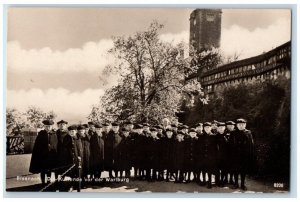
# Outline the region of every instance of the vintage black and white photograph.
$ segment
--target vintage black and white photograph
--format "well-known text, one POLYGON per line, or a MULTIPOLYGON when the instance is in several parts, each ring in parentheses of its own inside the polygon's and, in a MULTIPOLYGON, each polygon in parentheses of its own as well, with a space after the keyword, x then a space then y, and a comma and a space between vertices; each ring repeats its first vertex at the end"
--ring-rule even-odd
POLYGON ((204 7, 158 8, 144 7, 134 8, 108 7, 19 7, 9 6, 7 12, 6 116, 6 192, 111 192, 192 193, 289 193, 291 189, 291 80, 292 8, 216 8, 204 7))

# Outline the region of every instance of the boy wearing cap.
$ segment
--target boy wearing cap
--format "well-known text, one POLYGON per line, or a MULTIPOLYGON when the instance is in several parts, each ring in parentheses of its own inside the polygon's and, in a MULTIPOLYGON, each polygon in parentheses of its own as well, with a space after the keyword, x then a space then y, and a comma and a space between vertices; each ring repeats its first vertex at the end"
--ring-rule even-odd
POLYGON ((224 179, 228 174, 229 173, 225 172, 225 164, 227 163, 228 159, 228 145, 227 147, 228 140, 226 139, 225 132, 226 127, 224 122, 219 122, 218 125, 217 132, 216 137, 217 135, 218 146, 219 148, 218 153, 217 157, 218 155, 217 163, 218 161, 217 170, 216 180, 218 185, 220 186, 224 186, 224 179))
POLYGON ((226 124, 225 135, 224 137, 226 142, 227 152, 227 159, 224 163, 224 174, 226 175, 221 178, 227 183, 234 184, 233 177, 232 166, 233 160, 232 162, 233 156, 234 154, 235 156, 235 152, 233 149, 232 144, 233 134, 235 131, 235 122, 231 121, 227 121, 226 124), (228 181, 228 177, 229 175, 229 179, 228 181))
POLYGON ((184 166, 185 156, 185 150, 186 146, 184 140, 184 135, 180 130, 177 135, 175 140, 174 147, 174 168, 176 175, 175 183, 182 183, 184 179, 184 174, 185 170, 184 166))
POLYGON ((119 131, 119 124, 115 122, 113 123, 112 124, 112 130, 108 132, 108 133, 104 141, 104 158, 106 170, 109 172, 109 177, 111 178, 113 177, 112 172, 114 169, 115 154, 115 150, 117 149, 119 142, 120 144, 121 139, 119 131))
POLYGON ((82 125, 79 125, 77 128, 78 134, 77 132, 77 137, 78 137, 75 141, 76 144, 79 149, 79 156, 81 157, 82 167, 82 186, 84 187, 86 186, 85 179, 89 177, 90 173, 90 143, 86 133, 86 127, 82 125))
POLYGON ((57 148, 58 140, 55 132, 52 129, 52 125, 55 123, 51 120, 45 120, 42 122, 44 125, 44 129, 39 132, 35 141, 32 153, 30 165, 29 170, 29 172, 34 173, 40 173, 41 179, 43 186, 45 183, 45 176, 47 179, 47 183, 50 183, 51 171, 53 169, 57 167, 58 165, 57 160, 58 162, 57 152, 57 148))
MULTIPOLYGON (((217 162, 216 163, 217 158, 216 154, 218 153, 218 148, 216 136, 215 134, 211 132, 212 128, 211 127, 212 124, 210 122, 206 122, 204 123, 203 142, 203 168, 204 172, 208 174, 208 179, 207 188, 211 189, 212 187, 212 175, 215 174, 216 174, 216 170, 217 162)), ((206 181, 205 177, 205 173, 204 176, 204 181, 206 181)))
POLYGON ((248 190, 247 189, 245 185, 245 177, 251 170, 252 164, 253 166, 254 154, 253 152, 254 148, 254 143, 251 131, 246 129, 246 120, 241 118, 237 119, 236 123, 237 129, 233 136, 233 147, 235 151, 235 155, 233 157, 233 161, 234 173, 235 183, 234 188, 238 188, 238 177, 240 174, 241 180, 241 189, 246 190, 248 190))
MULTIPOLYGON (((75 168, 74 166, 73 169, 66 173, 65 176, 69 176, 73 179, 80 177, 78 176, 79 172, 78 170, 78 166, 79 160, 78 162, 78 157, 82 157, 80 155, 80 149, 78 148, 78 144, 76 144, 76 140, 78 139, 77 134, 77 127, 76 125, 72 125, 68 127, 68 132, 66 136, 64 137, 63 142, 63 149, 64 147, 63 154, 64 164, 65 168, 64 169, 65 171, 74 164, 75 164, 75 168)), ((77 185, 76 180, 72 181, 70 191, 76 186, 79 191, 79 187, 77 185)))
MULTIPOLYGON (((168 182, 174 173, 174 167, 173 169, 174 161, 174 143, 175 137, 173 136, 174 134, 174 129, 167 129, 166 132, 166 136, 167 136, 162 144, 163 152, 162 159, 163 157, 163 168, 167 170, 166 173, 166 179, 164 179, 168 182)), ((175 134, 177 135, 177 131, 175 134)))
POLYGON ((196 170, 196 149, 198 139, 196 131, 194 128, 191 128, 190 132, 189 130, 189 135, 185 137, 189 137, 186 139, 185 140, 186 145, 185 154, 185 159, 186 183, 189 183, 191 180, 191 174, 193 171, 194 179, 192 180, 197 181, 198 177, 196 170))
POLYGON ((158 180, 159 159, 160 151, 160 140, 158 136, 158 132, 156 128, 152 128, 150 129, 151 133, 151 137, 149 139, 149 169, 150 167, 148 179, 149 181, 153 181, 158 180))
POLYGON ((95 133, 93 133, 90 139, 90 160, 91 174, 95 175, 94 176, 94 178, 100 178, 102 173, 104 169, 104 143, 102 131, 102 126, 99 124, 95 124, 95 133))
POLYGON ((114 154, 115 156, 115 162, 114 164, 116 178, 117 177, 123 178, 123 172, 125 172, 125 177, 128 178, 130 177, 131 161, 131 150, 132 146, 130 137, 129 136, 129 132, 127 128, 123 128, 121 138, 119 143, 115 150, 114 154))

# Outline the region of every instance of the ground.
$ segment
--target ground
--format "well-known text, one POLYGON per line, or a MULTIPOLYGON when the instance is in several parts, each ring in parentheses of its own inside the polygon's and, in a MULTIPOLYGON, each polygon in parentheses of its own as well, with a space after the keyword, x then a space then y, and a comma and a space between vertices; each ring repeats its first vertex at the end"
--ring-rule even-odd
MULTIPOLYGON (((286 188, 275 188, 273 183, 266 183, 249 178, 246 178, 246 184, 248 189, 247 191, 243 191, 240 189, 231 189, 229 186, 225 187, 217 187, 215 186, 211 189, 207 189, 206 187, 200 186, 195 183, 182 184, 182 183, 167 182, 161 181, 157 182, 153 182, 137 181, 129 180, 129 182, 108 182, 104 183, 100 186, 90 186, 81 190, 83 192, 174 192, 199 193, 239 193, 244 192, 249 193, 288 193, 288 189, 287 191, 286 188)), ((6 161, 6 191, 39 191, 44 188, 40 185, 39 175, 31 175, 28 171, 30 162, 31 154, 24 154, 22 155, 13 155, 7 156, 6 161)), ((107 172, 104 172, 103 177, 107 177, 108 176, 107 172)), ((53 181, 53 175, 52 178, 53 181)))

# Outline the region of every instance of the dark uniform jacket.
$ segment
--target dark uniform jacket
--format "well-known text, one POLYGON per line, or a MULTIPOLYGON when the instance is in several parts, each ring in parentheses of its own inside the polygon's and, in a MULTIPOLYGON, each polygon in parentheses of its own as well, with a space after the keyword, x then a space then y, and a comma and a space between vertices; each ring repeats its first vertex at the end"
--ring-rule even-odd
POLYGON ((89 138, 87 137, 78 137, 75 141, 76 146, 77 144, 78 153, 81 158, 82 168, 82 175, 85 176, 89 174, 90 174, 90 145, 89 138))
POLYGON ((114 169, 114 165, 115 155, 114 151, 115 151, 117 147, 121 140, 119 133, 114 133, 113 131, 109 131, 109 133, 105 135, 104 144, 104 162, 105 170, 109 171, 110 170, 114 169))
POLYGON ((80 153, 80 151, 76 142, 77 137, 72 137, 68 134, 64 137, 63 142, 63 160, 64 158, 63 164, 65 167, 65 171, 75 164, 75 167, 73 168, 68 172, 67 172, 65 176, 76 177, 78 177, 79 172, 78 171, 78 157, 80 157, 79 151, 80 153))
POLYGON ((160 149, 161 147, 160 145, 161 141, 158 137, 156 138, 151 137, 150 136, 148 145, 149 147, 149 167, 153 169, 158 170, 160 168, 159 165, 159 158, 161 153, 160 149))
POLYGON ((218 139, 219 153, 218 151, 219 156, 219 160, 218 158, 219 164, 219 168, 222 169, 228 169, 230 165, 231 161, 231 157, 230 154, 231 150, 230 137, 231 139, 230 133, 229 133, 225 130, 223 134, 218 133, 217 135, 218 139))
POLYGON ((185 167, 184 165, 185 157, 185 153, 186 145, 185 140, 180 141, 176 139, 174 143, 174 166, 173 166, 175 171, 181 170, 179 171, 184 171, 185 167))
POLYGON ((203 134, 204 133, 198 133, 197 136, 198 138, 196 143, 195 154, 196 164, 195 162, 196 170, 201 171, 203 169, 204 153, 204 138, 205 138, 203 134))
POLYGON ((171 138, 165 137, 162 142, 162 147, 163 151, 162 160, 163 164, 162 165, 163 169, 167 169, 171 171, 173 171, 174 159, 174 147, 175 139, 173 135, 171 138))
POLYGON ((45 130, 41 130, 38 134, 34 144, 30 165, 29 172, 33 173, 37 173, 49 171, 58 166, 57 157, 57 144, 58 142, 56 134, 54 131, 50 131, 49 133, 45 130))
POLYGON ((247 173, 251 171, 253 165, 254 155, 254 143, 251 131, 247 129, 243 131, 237 130, 232 134, 232 149, 234 153, 233 158, 233 168, 238 172, 242 172, 247 173))
POLYGON ((95 174, 100 172, 104 170, 104 142, 103 138, 94 133, 91 137, 90 140, 90 165, 91 173, 95 174))
POLYGON ((217 157, 218 151, 217 136, 213 134, 207 134, 205 131, 203 134, 203 169, 207 171, 208 172, 215 172, 217 169, 217 161, 218 155, 217 157))
POLYGON ((131 168, 132 163, 131 162, 131 156, 132 142, 129 136, 127 137, 122 136, 118 146, 117 146, 114 154, 115 158, 115 164, 114 166, 115 170, 122 171, 130 170, 131 168))
MULTIPOLYGON (((64 162, 63 155, 64 150, 63 147, 63 141, 65 137, 68 133, 65 129, 65 131, 63 131, 59 129, 59 130, 56 131, 57 139, 58 140, 57 147, 58 162, 58 166, 63 166, 64 162)), ((63 171, 62 169, 60 172, 63 171)))
POLYGON ((196 154, 198 137, 192 138, 189 136, 185 136, 185 145, 186 143, 185 150, 185 170, 188 171, 194 171, 196 168, 196 154))

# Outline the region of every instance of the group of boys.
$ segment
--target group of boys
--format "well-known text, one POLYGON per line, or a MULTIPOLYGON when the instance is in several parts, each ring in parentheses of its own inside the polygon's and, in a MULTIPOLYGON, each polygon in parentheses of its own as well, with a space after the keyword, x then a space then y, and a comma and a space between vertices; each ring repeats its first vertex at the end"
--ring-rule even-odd
POLYGON ((46 183, 44 177, 54 171, 56 177, 63 174, 72 178, 86 179, 90 178, 95 179, 100 178, 103 171, 108 171, 109 178, 130 178, 134 180, 161 181, 173 181, 177 183, 188 183, 192 181, 212 189, 212 175, 216 186, 223 186, 227 183, 231 183, 233 188, 239 188, 238 180, 240 175, 242 189, 246 190, 245 181, 245 176, 249 171, 253 162, 253 138, 251 132, 246 129, 246 120, 237 118, 236 123, 232 121, 222 122, 217 121, 200 123, 191 128, 182 124, 172 124, 165 118, 161 125, 151 125, 147 123, 139 124, 134 124, 130 121, 123 122, 122 127, 117 123, 93 123, 67 126, 67 122, 63 120, 57 123, 58 127, 57 131, 52 130, 53 121, 49 120, 43 121, 45 127, 37 136, 32 155, 30 173, 41 173, 42 183, 46 183), (81 165, 80 173, 78 169, 79 160, 81 165))

